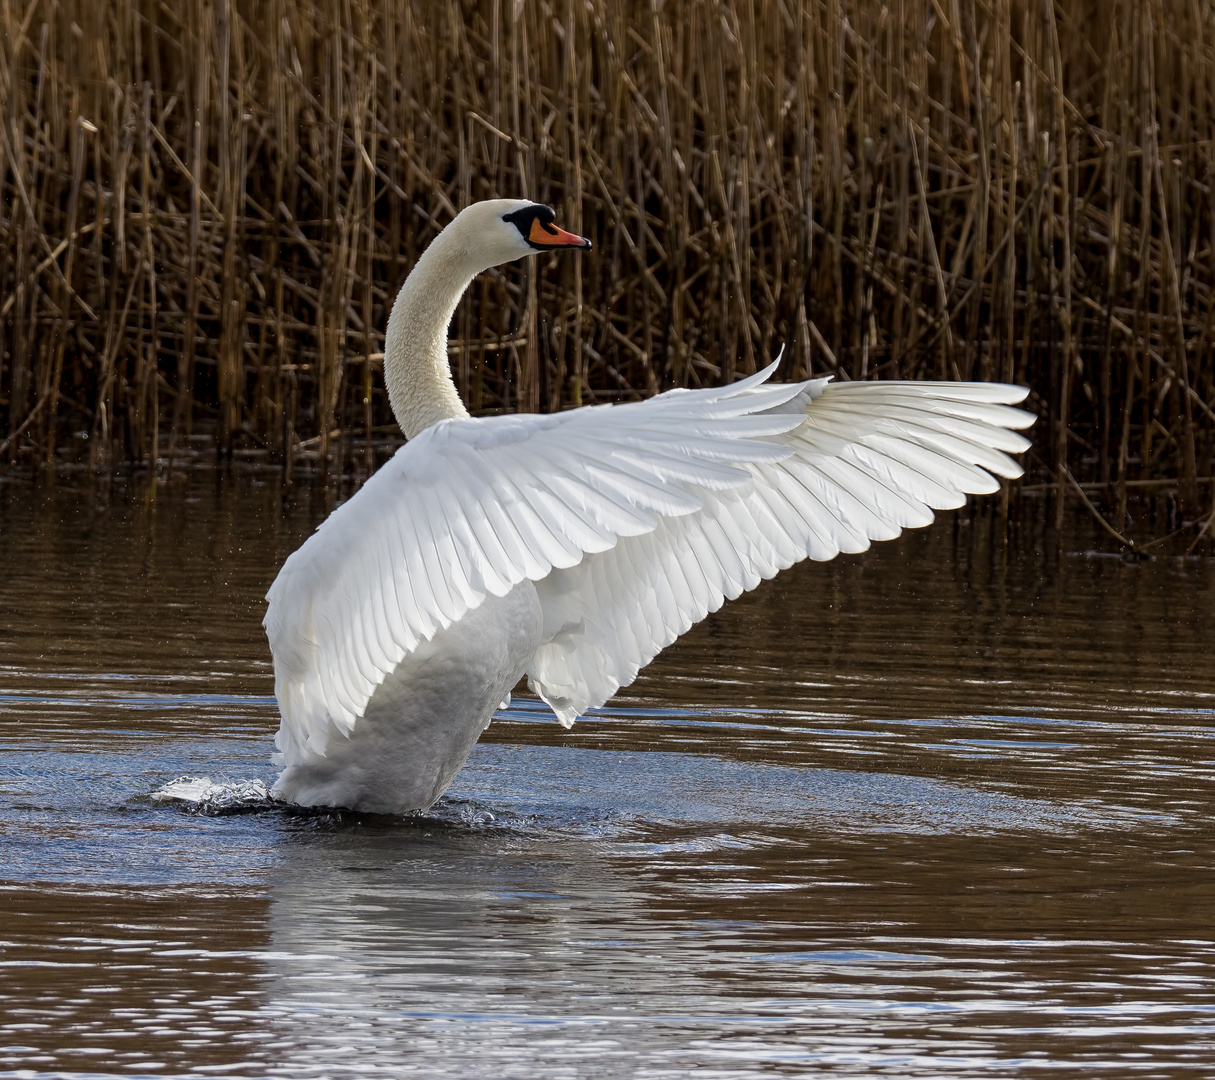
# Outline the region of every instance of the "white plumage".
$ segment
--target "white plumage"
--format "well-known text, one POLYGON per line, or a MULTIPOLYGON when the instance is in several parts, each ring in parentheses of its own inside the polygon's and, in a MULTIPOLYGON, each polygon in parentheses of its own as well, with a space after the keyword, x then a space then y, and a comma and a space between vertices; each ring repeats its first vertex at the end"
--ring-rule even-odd
MULTIPOLYGON (((1017 477, 1021 470, 1008 454, 1025 450, 1031 415, 1010 407, 1024 398, 1025 389, 1001 384, 770 382, 776 364, 729 387, 665 393, 642 403, 582 408, 559 414, 470 419, 455 401, 437 421, 428 413, 407 444, 289 558, 269 592, 266 620, 283 723, 276 741, 284 767, 274 793, 290 801, 389 812, 425 809, 447 787, 497 707, 523 674, 566 726, 628 684, 659 651, 723 603, 803 558, 826 560, 933 521, 933 510, 961 506, 967 494, 998 491, 996 476, 1017 477)), ((480 269, 530 252, 551 233, 565 247, 579 239, 551 229, 551 212, 528 203, 499 201, 471 206, 433 243, 397 299, 386 344, 386 371, 398 417, 401 399, 447 379, 446 327, 459 295, 480 269), (410 333, 392 333, 403 310, 411 316, 410 333)))

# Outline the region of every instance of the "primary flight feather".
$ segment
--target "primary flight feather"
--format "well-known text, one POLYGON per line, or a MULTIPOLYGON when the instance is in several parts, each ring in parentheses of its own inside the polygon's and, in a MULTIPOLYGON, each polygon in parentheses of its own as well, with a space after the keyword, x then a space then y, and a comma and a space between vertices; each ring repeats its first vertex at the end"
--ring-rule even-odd
POLYGON ((558 414, 469 418, 451 381, 446 330, 464 289, 480 271, 542 250, 590 248, 590 242, 556 227, 551 209, 525 200, 493 200, 466 207, 426 250, 395 301, 385 341, 385 376, 394 413, 409 441, 287 561, 269 591, 265 625, 272 651, 279 708, 277 797, 295 803, 391 813, 425 810, 445 791, 495 711, 523 676, 567 728, 584 711, 603 704, 670 642, 724 603, 803 558, 826 560, 933 521, 933 510, 961 506, 967 494, 998 491, 996 476, 1015 477, 1032 415, 1011 407, 1025 398, 1025 388, 998 384, 908 382, 772 383, 775 365, 727 387, 669 391, 641 403, 581 408, 558 414))

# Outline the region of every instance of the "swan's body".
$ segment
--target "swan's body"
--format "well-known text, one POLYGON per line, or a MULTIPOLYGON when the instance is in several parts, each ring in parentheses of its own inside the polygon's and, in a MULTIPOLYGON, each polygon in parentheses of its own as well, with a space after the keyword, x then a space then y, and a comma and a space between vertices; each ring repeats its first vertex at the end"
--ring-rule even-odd
POLYGON ((998 490, 992 475, 1018 476, 1021 469, 1006 455, 1029 446, 1013 429, 1030 425, 1032 416, 1008 406, 1024 398, 1025 389, 995 384, 767 382, 776 365, 727 388, 668 392, 643 403, 471 420, 454 390, 447 363, 446 332, 459 297, 477 272, 543 248, 590 245, 551 226, 552 212, 530 203, 502 200, 471 205, 429 246, 395 302, 386 337, 385 370, 392 406, 409 442, 289 558, 270 590, 265 624, 272 648, 280 709, 278 797, 296 803, 395 813, 425 809, 444 792, 497 708, 523 675, 566 725, 625 686, 660 650, 722 603, 802 558, 828 559, 933 520, 932 509, 961 506, 966 494, 998 490))

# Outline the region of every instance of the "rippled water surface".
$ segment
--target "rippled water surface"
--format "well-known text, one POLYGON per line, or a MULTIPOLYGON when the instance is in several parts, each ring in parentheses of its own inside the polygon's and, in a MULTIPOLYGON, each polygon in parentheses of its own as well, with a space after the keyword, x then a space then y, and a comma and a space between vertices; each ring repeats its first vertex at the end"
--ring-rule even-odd
POLYGON ((150 495, 139 485, 0 486, 0 1076, 520 1077, 1019 1076, 1051 1072, 1170 1077, 1215 1075, 1215 667, 1212 663, 1215 569, 1209 560, 1123 563, 1079 520, 1061 540, 1024 525, 1005 541, 989 516, 945 516, 933 527, 826 565, 803 564, 722 611, 669 650, 609 707, 566 733, 525 696, 495 722, 451 791, 427 818, 406 820, 271 810, 209 817, 149 798, 177 775, 265 781, 276 716, 260 599, 279 564, 327 511, 325 495, 236 474, 150 495))

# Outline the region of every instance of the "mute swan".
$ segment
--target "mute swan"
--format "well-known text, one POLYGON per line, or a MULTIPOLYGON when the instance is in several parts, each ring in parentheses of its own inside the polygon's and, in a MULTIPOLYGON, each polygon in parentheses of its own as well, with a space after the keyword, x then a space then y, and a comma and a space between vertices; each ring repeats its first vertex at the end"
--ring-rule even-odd
POLYGON ((490 267, 553 248, 590 249, 591 242, 555 227, 552 209, 528 201, 495 199, 464 208, 424 252, 394 302, 385 340, 385 376, 392 408, 409 442, 287 560, 269 591, 264 623, 272 650, 281 720, 275 762, 283 767, 272 794, 288 802, 391 813, 425 810, 445 791, 499 706, 523 675, 565 727, 629 683, 658 652, 723 603, 805 557, 823 561, 933 521, 932 509, 961 506, 966 493, 989 493, 1022 471, 1009 456, 1030 445, 1019 433, 1034 417, 1008 406, 1025 398, 1025 388, 994 384, 909 382, 771 383, 776 364, 727 387, 668 391, 642 403, 585 407, 557 414, 469 418, 450 377, 446 328, 472 278, 490 267))

